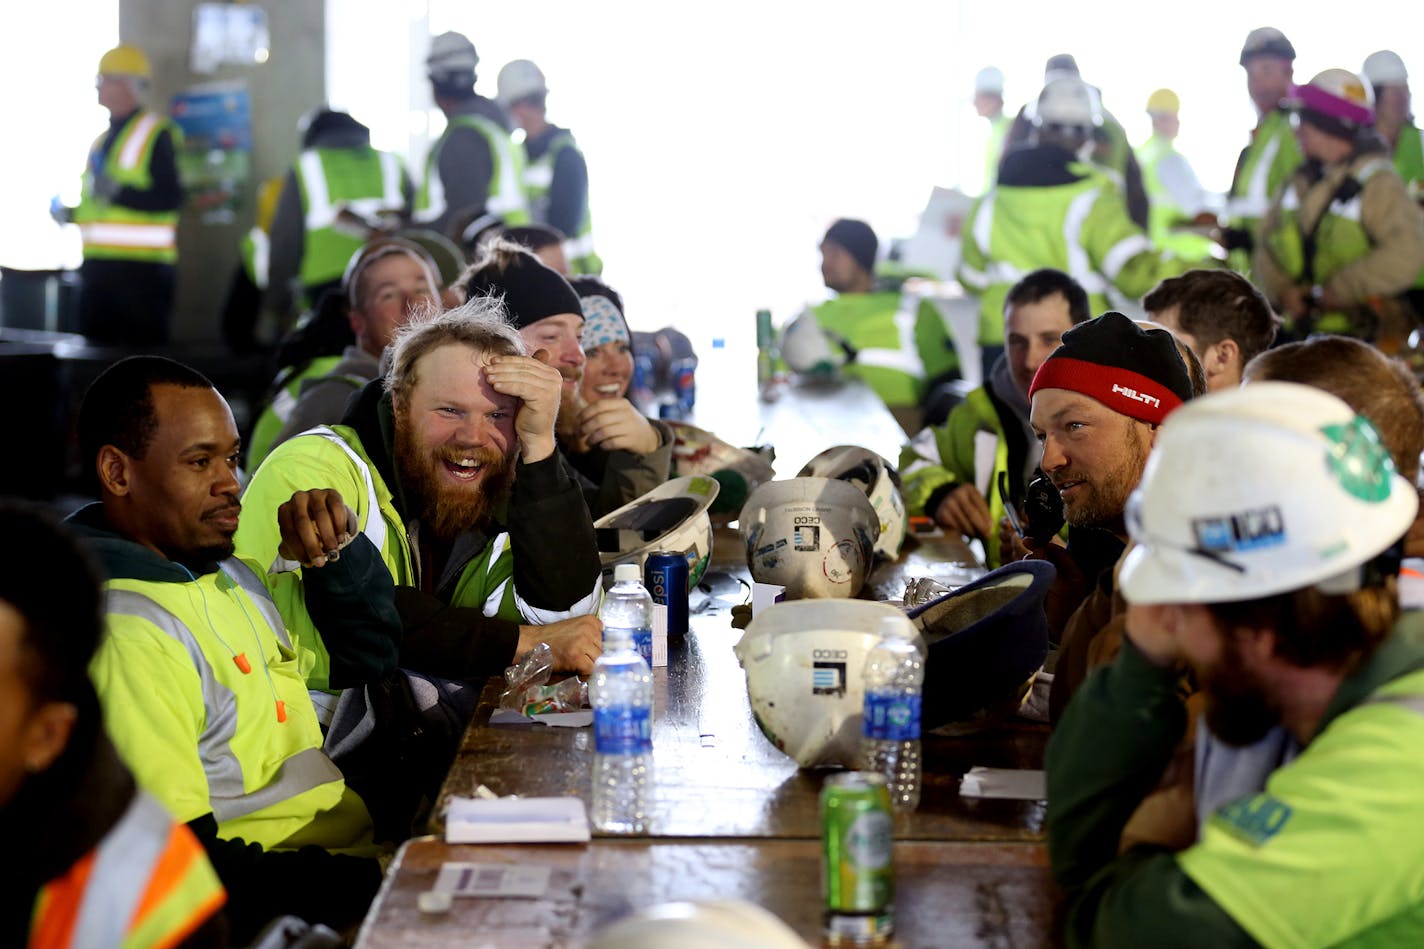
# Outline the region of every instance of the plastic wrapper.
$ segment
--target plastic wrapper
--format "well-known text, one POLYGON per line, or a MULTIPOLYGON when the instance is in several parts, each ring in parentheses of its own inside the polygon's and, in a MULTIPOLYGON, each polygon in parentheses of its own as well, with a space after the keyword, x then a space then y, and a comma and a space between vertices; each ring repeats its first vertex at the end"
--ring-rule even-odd
POLYGON ((588 694, 587 683, 576 676, 571 676, 556 683, 531 686, 525 690, 519 710, 525 715, 531 717, 540 714, 545 714, 575 711, 588 706, 588 694))
POLYGON ((500 708, 515 711, 530 717, 539 714, 575 711, 588 705, 587 684, 575 675, 555 683, 550 683, 553 666, 552 652, 547 643, 539 643, 518 662, 505 670, 506 689, 501 695, 500 708))

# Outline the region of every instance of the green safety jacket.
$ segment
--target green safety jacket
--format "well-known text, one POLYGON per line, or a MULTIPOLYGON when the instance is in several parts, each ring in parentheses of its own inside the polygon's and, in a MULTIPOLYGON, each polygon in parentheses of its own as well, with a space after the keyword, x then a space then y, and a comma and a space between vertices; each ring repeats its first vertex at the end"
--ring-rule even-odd
MULTIPOLYGON (((555 165, 561 151, 570 148, 577 150, 577 144, 571 133, 566 130, 559 130, 539 159, 527 160, 522 180, 532 219, 542 222, 548 219, 545 209, 553 181, 555 165)), ((562 246, 572 273, 599 275, 602 270, 602 261, 595 251, 590 214, 586 194, 580 225, 576 233, 568 236, 562 246)))
POLYGON ((458 114, 451 117, 444 131, 428 154, 423 182, 416 195, 414 219, 423 222, 435 221, 448 211, 444 186, 438 171, 440 152, 452 134, 459 129, 472 129, 487 142, 493 165, 484 212, 500 216, 507 226, 530 224, 530 218, 521 183, 524 165, 522 149, 516 148, 508 132, 493 121, 481 115, 458 114))
POLYGON ((271 400, 260 413, 247 442, 246 469, 249 473, 255 471, 272 449, 276 439, 290 418, 299 400, 303 384, 308 380, 326 376, 344 357, 340 354, 315 358, 303 364, 285 368, 273 382, 274 394, 271 400))
POLYGON ((1214 242, 1203 236, 1186 232, 1173 227, 1189 213, 1195 213, 1199 208, 1186 209, 1179 206, 1159 175, 1159 167, 1162 161, 1170 157, 1185 162, 1171 140, 1162 135, 1153 135, 1136 152, 1149 202, 1149 235, 1155 245, 1185 259, 1204 260, 1212 256, 1214 242))
POLYGON ((1404 183, 1410 190, 1413 197, 1418 198, 1418 187, 1424 183, 1424 133, 1409 120, 1401 127, 1394 151, 1394 161, 1395 167, 1404 183))
POLYGON ((1007 136, 1013 124, 1013 118, 1003 112, 988 119, 990 129, 986 146, 983 190, 987 192, 996 182, 1007 136))
POLYGON ((854 357, 840 370, 844 375, 865 381, 889 408, 919 406, 929 383, 956 373, 960 365, 944 322, 933 303, 896 292, 844 293, 811 308, 819 326, 828 334, 848 346, 854 357))
MULTIPOLYGON (((1277 109, 1266 115, 1252 132, 1252 140, 1240 154, 1227 200, 1227 213, 1230 226, 1248 232, 1254 241, 1259 241, 1262 221, 1272 201, 1280 192, 1291 175, 1302 164, 1303 158, 1286 110, 1277 109)), ((1231 268, 1250 276, 1251 250, 1235 250, 1228 256, 1231 268)))
POLYGON ((960 284, 980 298, 979 344, 986 346, 1003 346, 1003 305, 1010 288, 1031 271, 1045 267, 1056 268, 1072 276, 1087 292, 1094 315, 1115 308, 1108 295, 1113 288, 1129 298, 1140 298, 1164 278, 1189 270, 1194 263, 1162 254, 1130 218, 1118 187, 1108 175, 1095 167, 1071 160, 1065 167, 1067 184, 1005 185, 1006 174, 1001 172, 1000 183, 972 205, 961 238, 960 284))
POLYGON ((1372 302, 1396 297, 1411 286, 1424 268, 1424 216, 1407 196, 1388 156, 1368 153, 1327 169, 1317 180, 1303 169, 1290 179, 1266 214, 1252 270, 1270 297, 1278 302, 1289 287, 1318 286, 1328 289, 1344 308, 1320 314, 1311 328, 1317 332, 1372 335, 1368 311, 1372 302), (1308 255, 1307 236, 1313 227, 1313 254, 1308 255))
POLYGON ((1071 701, 1051 738, 1046 755, 1049 851, 1053 875, 1068 896, 1067 941, 1070 946, 1315 946, 1394 947, 1424 943, 1424 771, 1424 614, 1406 612, 1384 644, 1341 683, 1311 741, 1298 757, 1271 774, 1263 791, 1224 805, 1208 821, 1197 844, 1178 854, 1143 845, 1118 855, 1120 832, 1145 795, 1153 790, 1186 729, 1177 671, 1155 667, 1127 640, 1113 664, 1094 672, 1071 701))
POLYGON ((407 177, 403 162, 395 154, 366 147, 317 147, 304 150, 295 162, 293 173, 299 189, 304 227, 304 242, 299 276, 305 288, 340 280, 351 257, 365 242, 363 238, 336 227, 339 210, 344 206, 368 220, 374 220, 382 211, 401 210, 405 205, 404 183, 407 177))
POLYGON ((179 128, 166 117, 154 112, 140 109, 127 119, 103 159, 102 169, 96 167, 107 133, 95 140, 83 178, 80 204, 74 209, 73 220, 80 228, 84 259, 125 260, 173 265, 177 260, 176 233, 179 209, 144 211, 105 201, 95 193, 95 180, 98 174, 108 178, 117 186, 144 191, 152 189, 154 184, 152 161, 156 142, 164 132, 170 135, 176 152, 181 147, 182 137, 179 128))
POLYGON ((185 823, 212 813, 222 839, 240 838, 268 849, 294 849, 311 843, 329 850, 366 854, 370 848, 372 827, 366 808, 322 749, 323 738, 294 643, 264 583, 248 564, 234 556, 197 574, 104 528, 101 506, 95 503, 71 516, 71 524, 93 544, 106 568, 107 633, 89 668, 103 708, 106 729, 142 787, 154 794, 177 820, 185 823))

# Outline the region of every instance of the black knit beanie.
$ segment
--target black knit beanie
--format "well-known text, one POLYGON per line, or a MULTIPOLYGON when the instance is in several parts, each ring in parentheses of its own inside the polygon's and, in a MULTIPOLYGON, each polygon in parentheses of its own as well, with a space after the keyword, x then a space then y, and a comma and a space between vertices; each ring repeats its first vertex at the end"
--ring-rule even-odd
POLYGON ((486 255, 461 278, 459 284, 469 298, 480 295, 502 297, 515 327, 521 330, 547 317, 562 314, 581 314, 581 304, 578 296, 564 277, 545 265, 531 253, 507 241, 498 241, 490 246, 486 255))
POLYGON ((830 227, 823 238, 823 242, 829 241, 845 249, 865 271, 873 273, 878 246, 878 240, 872 228, 865 222, 852 219, 839 219, 830 227))
POLYGON ((1061 344, 1037 370, 1029 391, 1030 399, 1037 390, 1052 388, 1074 391, 1090 396, 1116 412, 1152 424, 1159 424, 1170 412, 1192 397, 1190 376, 1173 336, 1166 329, 1144 329, 1122 313, 1108 312, 1064 332, 1061 344))

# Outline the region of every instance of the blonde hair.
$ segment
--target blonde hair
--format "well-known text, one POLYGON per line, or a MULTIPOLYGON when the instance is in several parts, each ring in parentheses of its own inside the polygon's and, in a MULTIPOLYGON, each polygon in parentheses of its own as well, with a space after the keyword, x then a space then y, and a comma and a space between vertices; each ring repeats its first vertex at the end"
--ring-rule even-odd
POLYGON ((390 347, 390 363, 384 377, 385 389, 399 399, 405 399, 418 381, 418 363, 425 355, 445 345, 459 344, 493 355, 527 355, 527 346, 510 321, 507 311, 500 300, 487 297, 475 297, 458 306, 442 312, 437 306, 426 306, 417 311, 404 326, 397 329, 390 347))

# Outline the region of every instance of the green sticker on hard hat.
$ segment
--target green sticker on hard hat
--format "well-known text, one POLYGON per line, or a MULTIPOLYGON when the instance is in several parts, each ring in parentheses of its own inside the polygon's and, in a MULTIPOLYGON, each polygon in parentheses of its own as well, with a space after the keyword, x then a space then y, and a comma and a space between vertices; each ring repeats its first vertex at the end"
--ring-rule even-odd
POLYGON ((1375 429, 1364 417, 1356 415, 1348 424, 1322 426, 1321 431, 1332 443, 1327 456, 1330 469, 1347 493, 1363 501, 1374 503, 1384 501, 1389 497, 1394 466, 1375 429))

